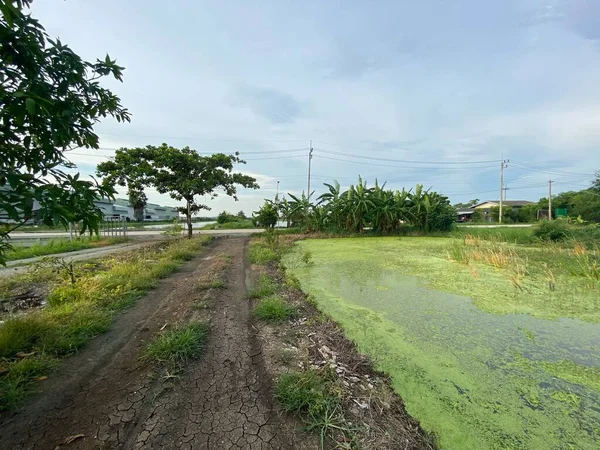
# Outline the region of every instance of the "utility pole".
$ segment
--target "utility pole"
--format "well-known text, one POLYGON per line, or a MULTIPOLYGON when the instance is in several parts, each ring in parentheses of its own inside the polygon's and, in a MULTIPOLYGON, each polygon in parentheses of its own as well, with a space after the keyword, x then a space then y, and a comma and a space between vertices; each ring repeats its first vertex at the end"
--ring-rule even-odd
POLYGON ((308 201, 310 198, 311 190, 310 192, 311 176, 311 163, 313 151, 312 145, 312 141, 311 139, 310 143, 308 159, 308 180, 307 197, 308 201))
POLYGON ((552 219, 552 184, 554 181, 550 179, 548 183, 549 183, 549 190, 548 203, 549 207, 548 216, 548 220, 551 221, 552 219))
POLYGON ((507 166, 508 161, 510 160, 504 160, 502 154, 502 158, 500 166, 500 192, 499 213, 499 221, 500 225, 502 222, 503 206, 503 202, 504 180, 504 170, 507 166))

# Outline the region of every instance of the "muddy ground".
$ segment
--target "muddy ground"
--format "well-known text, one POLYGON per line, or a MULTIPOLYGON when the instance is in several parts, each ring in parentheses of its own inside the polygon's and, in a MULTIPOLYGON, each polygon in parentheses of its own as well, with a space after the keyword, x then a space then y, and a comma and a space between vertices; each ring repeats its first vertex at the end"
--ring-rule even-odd
POLYGON ((318 447, 314 438, 303 433, 292 419, 279 414, 273 402, 270 380, 265 371, 261 346, 251 321, 246 292, 246 259, 244 254, 248 238, 220 238, 197 258, 185 264, 176 274, 162 281, 157 288, 118 318, 109 332, 97 338, 79 354, 65 361, 60 369, 40 384, 40 392, 32 397, 20 411, 0 420, 0 448, 5 449, 190 449, 305 449, 318 447), (187 366, 184 373, 172 374, 140 362, 140 356, 148 339, 177 323, 197 319, 211 320, 210 337, 203 357, 187 366), (225 289, 198 290, 198 283, 219 276, 225 281, 225 289))

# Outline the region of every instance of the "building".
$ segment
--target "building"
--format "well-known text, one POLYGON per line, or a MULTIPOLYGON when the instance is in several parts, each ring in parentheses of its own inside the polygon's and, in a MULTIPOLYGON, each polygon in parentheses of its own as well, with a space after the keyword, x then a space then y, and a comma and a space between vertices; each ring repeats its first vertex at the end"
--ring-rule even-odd
MULTIPOLYGON (((133 207, 129 205, 128 199, 117 199, 113 202, 106 199, 94 200, 94 203, 103 213, 105 218, 125 218, 130 221, 135 220, 133 207)), ((179 218, 179 212, 177 208, 168 206, 160 206, 162 205, 148 203, 144 209, 144 221, 152 221, 173 220, 179 218)))
MULTIPOLYGON (((490 222, 494 221, 491 215, 492 208, 498 208, 500 204, 499 201, 486 201, 465 209, 457 210, 457 222, 468 222, 472 220, 472 217, 475 211, 479 211, 483 217, 485 221, 490 222)), ((503 204, 503 208, 510 209, 515 209, 517 210, 527 205, 534 204, 535 202, 520 200, 506 200, 502 202, 503 204)))

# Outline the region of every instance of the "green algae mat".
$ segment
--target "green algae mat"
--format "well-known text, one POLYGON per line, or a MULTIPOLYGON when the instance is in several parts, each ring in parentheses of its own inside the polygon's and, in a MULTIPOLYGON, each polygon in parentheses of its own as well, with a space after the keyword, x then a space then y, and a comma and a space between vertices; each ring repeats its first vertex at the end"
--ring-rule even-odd
POLYGON ((313 296, 321 309, 339 323, 364 353, 368 354, 379 368, 391 376, 394 387, 404 400, 408 412, 420 422, 423 428, 434 433, 441 449, 599 449, 600 444, 600 296, 597 284, 568 270, 569 253, 533 248, 515 249, 525 263, 524 275, 515 282, 512 266, 496 267, 482 263, 460 264, 449 257, 450 240, 442 238, 397 238, 334 239, 301 241, 284 259, 287 270, 297 277, 304 291, 313 296))

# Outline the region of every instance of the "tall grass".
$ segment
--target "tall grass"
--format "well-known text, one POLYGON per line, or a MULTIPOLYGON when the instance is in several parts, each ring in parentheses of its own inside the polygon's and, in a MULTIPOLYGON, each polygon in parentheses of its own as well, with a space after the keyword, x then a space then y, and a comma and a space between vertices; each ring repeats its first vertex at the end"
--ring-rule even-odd
POLYGON ((296 312, 295 308, 288 305, 281 297, 275 296, 270 296, 261 300, 258 305, 254 308, 253 312, 254 316, 260 320, 267 322, 274 323, 282 322, 294 316, 296 312))
POLYGON ((12 371, 19 367, 21 355, 27 355, 30 360, 41 358, 61 358, 75 353, 95 336, 107 330, 117 312, 131 305, 134 301, 156 285, 159 279, 168 275, 184 261, 192 258, 211 238, 184 239, 101 261, 104 269, 97 272, 81 272, 74 284, 57 274, 54 279, 54 286, 49 295, 47 308, 8 319, 0 328, 0 359, 6 361, 2 364, 6 371, 0 378, 0 410, 13 407, 17 399, 25 395, 38 372, 28 374, 21 369, 17 378, 12 371))
POLYGON ((157 363, 175 365, 180 365, 199 356, 204 348, 207 338, 209 327, 206 323, 200 322, 192 322, 187 324, 178 326, 164 333, 159 335, 149 343, 145 350, 142 359, 157 363))

